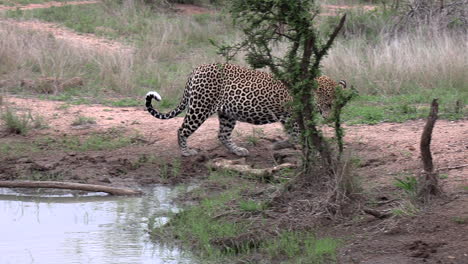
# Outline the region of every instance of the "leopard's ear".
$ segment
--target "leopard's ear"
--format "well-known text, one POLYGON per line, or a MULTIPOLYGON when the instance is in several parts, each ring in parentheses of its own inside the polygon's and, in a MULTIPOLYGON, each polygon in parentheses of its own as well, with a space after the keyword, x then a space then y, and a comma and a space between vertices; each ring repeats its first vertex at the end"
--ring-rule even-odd
POLYGON ((347 84, 345 80, 340 80, 339 82, 339 86, 340 84, 344 90, 347 86, 347 84))

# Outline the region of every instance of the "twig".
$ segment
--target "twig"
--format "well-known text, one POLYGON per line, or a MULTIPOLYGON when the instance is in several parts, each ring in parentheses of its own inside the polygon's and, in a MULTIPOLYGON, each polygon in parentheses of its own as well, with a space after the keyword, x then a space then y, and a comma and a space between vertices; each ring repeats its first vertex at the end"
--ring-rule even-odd
POLYGON ((231 211, 227 211, 219 214, 212 217, 213 220, 217 219, 230 214, 236 211, 232 210, 231 211))
POLYGON ((398 199, 392 199, 390 200, 377 202, 376 204, 378 205, 382 205, 394 202, 400 200, 398 199))
POLYGON ((468 164, 461 164, 463 165, 459 165, 450 167, 439 168, 438 170, 448 170, 457 169, 465 167, 468 167, 468 164))
POLYGON ((363 210, 364 212, 373 216, 379 219, 384 219, 389 217, 393 214, 389 212, 383 212, 373 209, 366 207, 364 207, 363 210))

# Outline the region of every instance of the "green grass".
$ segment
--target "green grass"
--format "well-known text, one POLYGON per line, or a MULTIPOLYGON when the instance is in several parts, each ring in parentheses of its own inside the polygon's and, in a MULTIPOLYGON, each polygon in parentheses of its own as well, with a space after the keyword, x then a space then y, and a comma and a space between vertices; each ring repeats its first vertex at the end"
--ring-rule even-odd
POLYGON ((336 252, 339 245, 339 241, 331 238, 317 238, 312 232, 283 232, 277 237, 271 241, 266 242, 263 249, 272 259, 277 259, 286 258, 287 261, 281 263, 325 263, 332 263, 336 262, 336 252))
POLYGON ((467 224, 468 222, 468 216, 455 216, 457 217, 452 217, 452 221, 453 221, 458 224, 462 225, 463 224, 467 224))
POLYGON ((0 151, 1 157, 16 157, 24 155, 41 151, 40 147, 39 146, 35 144, 31 144, 31 142, 27 142, 16 141, 12 142, 2 143, 0 145, 0 151))
POLYGON ((44 150, 58 150, 81 151, 89 151, 112 150, 126 147, 130 145, 137 144, 141 141, 141 134, 126 135, 120 131, 115 129, 111 129, 104 133, 94 133, 86 137, 72 136, 58 137, 54 138, 50 137, 42 138, 38 139, 33 143, 44 150))
POLYGON ((19 115, 15 112, 14 112, 9 108, 7 108, 5 112, 1 114, 0 118, 4 125, 5 125, 7 132, 14 134, 26 135, 27 133, 31 128, 31 123, 32 117, 30 113, 21 115, 19 115))
MULTIPOLYGON (((94 133, 85 137, 74 136, 54 137, 43 137, 26 142, 19 140, 4 144, 0 143, 0 153, 2 157, 16 157, 31 153, 55 151, 93 151, 113 150, 126 147, 131 145, 135 145, 141 143, 142 136, 138 134, 125 135, 123 132, 115 129, 111 129, 104 133, 94 133)), ((154 158, 148 157, 143 157, 135 162, 135 167, 138 167, 138 162, 149 162, 154 163, 154 158)), ((179 173, 180 169, 180 161, 178 166, 177 161, 173 161, 175 165, 171 168, 171 173, 179 173)))
POLYGON ((76 137, 71 137, 63 139, 57 143, 62 146, 66 149, 74 151, 87 151, 110 150, 117 149, 125 147, 135 143, 138 136, 126 137, 124 136, 116 137, 110 134, 95 134, 90 136, 83 139, 76 137))
POLYGON ((169 231, 171 235, 179 240, 184 241, 190 244, 194 243, 202 256, 209 259, 222 257, 223 253, 209 242, 214 238, 235 236, 243 232, 246 228, 245 224, 228 222, 221 220, 213 219, 217 212, 226 208, 225 203, 238 197, 238 191, 231 190, 219 195, 202 200, 199 205, 187 208, 172 219, 169 225, 162 228, 150 228, 154 238, 164 233, 169 231))
POLYGON ((20 179, 26 180, 39 181, 63 181, 64 179, 64 173, 62 172, 53 172, 41 171, 33 170, 28 174, 24 174, 20 176, 20 179))
POLYGON ((251 223, 248 218, 235 218, 237 214, 249 213, 254 214, 266 209, 266 205, 262 202, 249 199, 243 199, 241 195, 254 188, 251 181, 240 178, 237 174, 226 171, 212 171, 205 181, 206 186, 216 186, 216 192, 208 190, 204 187, 192 191, 190 197, 199 198, 200 202, 196 205, 189 206, 179 213, 173 216, 169 223, 162 226, 155 221, 156 216, 151 217, 148 226, 152 238, 158 241, 176 240, 193 250, 201 259, 202 263, 229 263, 239 259, 245 259, 254 254, 261 254, 265 257, 266 264, 270 261, 281 259, 283 263, 330 263, 336 260, 336 252, 339 244, 337 240, 330 238, 317 238, 313 232, 291 232, 283 231, 279 235, 260 241, 256 247, 252 249, 249 245, 239 244, 234 248, 221 248, 214 242, 223 239, 235 239, 250 232, 251 223))
POLYGON ((96 119, 92 117, 81 116, 81 115, 75 118, 71 124, 73 126, 87 125, 92 124, 96 124, 96 119))
POLYGON ((342 120, 348 124, 375 124, 383 122, 403 122, 409 120, 424 118, 428 116, 432 98, 439 98, 439 116, 441 119, 456 120, 467 116, 467 109, 457 110, 456 103, 459 99, 464 106, 468 100, 468 92, 459 92, 456 90, 440 90, 428 91, 419 89, 413 93, 386 96, 380 95, 363 95, 359 96, 350 102, 345 108, 342 115, 342 120))
POLYGON ((261 202, 259 202, 252 200, 241 200, 239 203, 239 209, 245 211, 250 212, 254 212, 261 211, 265 208, 265 204, 261 202))
POLYGON ((448 179, 449 177, 449 175, 445 173, 437 175, 439 176, 439 179, 448 179))
POLYGON ((19 10, 7 11, 6 16, 12 18, 33 19, 37 19, 48 22, 53 22, 62 24, 66 27, 81 33, 91 33, 96 35, 114 39, 128 40, 134 43, 138 43, 145 40, 155 29, 163 24, 175 25, 182 22, 187 28, 184 29, 186 36, 182 39, 175 39, 170 41, 184 41, 184 44, 190 47, 196 47, 210 42, 208 36, 216 38, 216 35, 210 35, 214 33, 224 34, 219 27, 215 32, 200 31, 197 28, 201 26, 209 26, 213 23, 218 23, 224 19, 222 15, 204 14, 196 15, 187 19, 182 19, 179 17, 172 17, 163 15, 146 6, 136 3, 131 7, 125 7, 114 1, 104 1, 106 2, 89 5, 73 5, 30 10, 23 11, 19 10))
MULTIPOLYGON (((9 27, 6 32, 0 32, 0 59, 4 62, 0 66, 0 71, 13 78, 34 79, 38 76, 71 77, 79 76, 86 81, 84 86, 66 90, 65 92, 55 96, 46 96, 50 99, 78 103, 81 97, 84 103, 99 101, 106 102, 114 92, 117 96, 142 97, 150 90, 157 90, 164 98, 160 108, 169 108, 177 104, 188 75, 195 66, 220 60, 214 47, 209 44, 210 39, 221 41, 234 38, 234 30, 223 15, 209 14, 186 16, 164 14, 138 4, 129 6, 118 5, 118 1, 107 1, 91 5, 68 6, 24 11, 10 11, 5 13, 7 17, 19 19, 35 19, 59 23, 78 32, 95 34, 107 38, 117 39, 134 47, 135 52, 123 54, 106 54, 91 50, 81 50, 71 47, 52 37, 41 34, 33 34, 9 27)), ((136 101, 128 99, 109 103, 121 106, 136 105, 136 101)), ((8 92, 32 93, 20 87, 9 87, 8 92)))
POLYGON ((412 176, 406 176, 403 178, 395 178, 394 186, 395 186, 401 189, 407 193, 408 194, 412 196, 416 195, 417 189, 417 181, 416 177, 412 176))
POLYGON ((165 180, 171 177, 176 177, 180 175, 181 169, 182 164, 180 159, 179 158, 175 158, 171 161, 173 162, 168 163, 164 160, 163 163, 159 165, 159 174, 161 178, 165 180))
POLYGON ((49 128, 45 121, 43 117, 39 115, 33 116, 29 110, 27 113, 19 114, 15 111, 13 111, 10 107, 6 107, 4 111, 0 111, 0 119, 5 127, 7 132, 12 134, 16 134, 25 135, 31 130, 36 129, 42 129, 49 128))
POLYGON ((132 98, 121 98, 123 99, 113 100, 104 100, 103 104, 108 106, 119 107, 125 107, 138 106, 142 106, 144 105, 144 101, 143 98, 138 99, 132 98))

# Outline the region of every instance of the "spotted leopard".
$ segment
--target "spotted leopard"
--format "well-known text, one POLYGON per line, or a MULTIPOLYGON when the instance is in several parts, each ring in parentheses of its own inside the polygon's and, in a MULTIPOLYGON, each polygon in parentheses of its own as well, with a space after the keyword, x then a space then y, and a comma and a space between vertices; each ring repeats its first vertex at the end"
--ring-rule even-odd
MULTIPOLYGON (((161 113, 152 106, 152 99, 160 101, 161 97, 157 92, 151 91, 146 94, 146 107, 149 113, 159 119, 171 119, 187 108, 187 112, 182 125, 178 130, 178 143, 183 156, 195 155, 197 151, 187 147, 187 138, 202 125, 205 120, 217 112, 220 126, 218 138, 228 150, 239 156, 245 156, 249 154, 248 150, 238 146, 232 142, 231 135, 237 121, 246 122, 258 125, 271 123, 280 121, 284 125, 291 116, 286 106, 292 99, 286 86, 281 82, 273 78, 270 74, 230 64, 210 64, 197 67, 189 76, 181 101, 175 109, 165 114, 161 113)), ((315 96, 318 107, 324 117, 329 117, 334 97, 334 92, 338 83, 326 76, 321 76, 316 79, 319 85, 316 91, 315 96)), ((339 84, 346 88, 346 81, 340 81, 339 84)))

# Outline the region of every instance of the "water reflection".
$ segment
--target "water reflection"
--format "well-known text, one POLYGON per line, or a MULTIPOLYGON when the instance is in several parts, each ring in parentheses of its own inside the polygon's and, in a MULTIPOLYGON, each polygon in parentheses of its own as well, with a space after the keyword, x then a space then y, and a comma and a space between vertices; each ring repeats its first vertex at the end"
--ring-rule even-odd
POLYGON ((49 195, 35 196, 14 193, 5 189, 0 189, 0 263, 61 263, 168 263, 194 263, 187 252, 181 252, 178 248, 150 242, 146 232, 148 217, 155 214, 159 216, 160 223, 165 222, 169 213, 178 210, 171 201, 176 195, 175 191, 163 186, 156 186, 150 189, 144 190, 147 195, 140 197, 126 197, 122 198, 106 196, 95 196, 75 197, 70 194, 66 196, 49 195))

